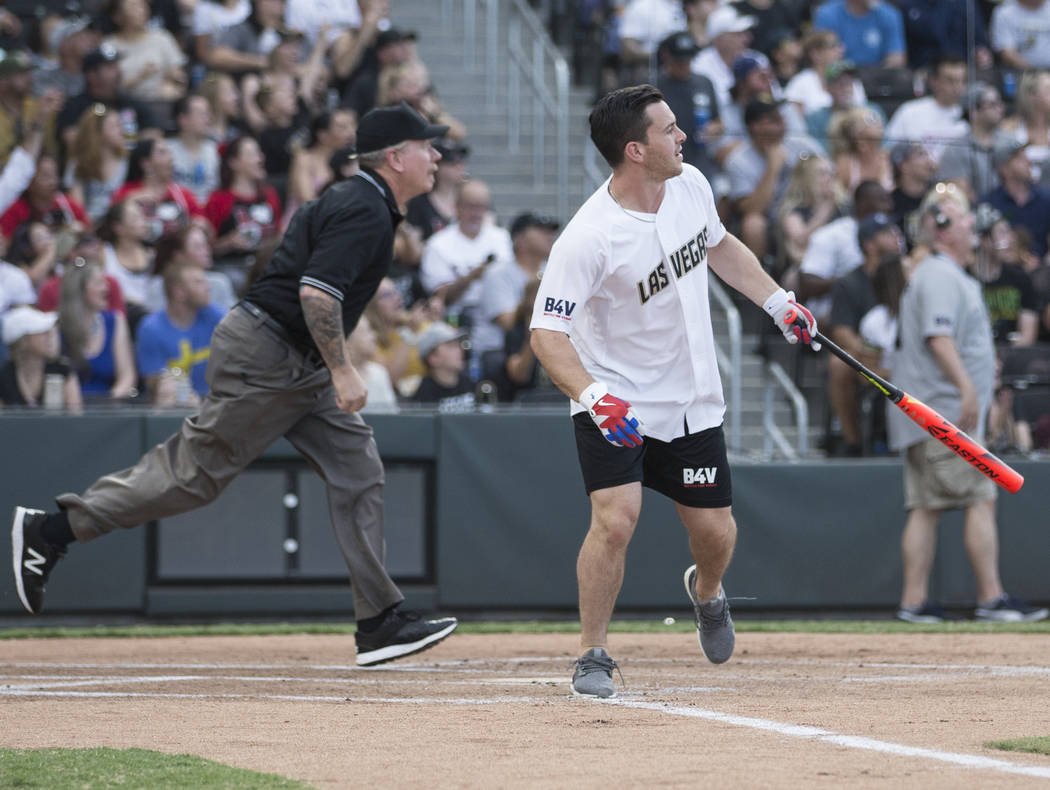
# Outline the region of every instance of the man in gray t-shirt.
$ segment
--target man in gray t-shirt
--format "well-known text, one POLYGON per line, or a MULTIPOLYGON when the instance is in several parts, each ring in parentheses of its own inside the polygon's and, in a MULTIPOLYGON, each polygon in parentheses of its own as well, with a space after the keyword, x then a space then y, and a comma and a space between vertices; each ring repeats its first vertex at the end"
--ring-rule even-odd
MULTIPOLYGON (((980 440, 994 389, 995 355, 990 322, 979 284, 962 268, 972 260, 977 241, 974 214, 946 193, 926 210, 923 217, 934 253, 918 264, 902 296, 899 315, 900 347, 894 369, 895 384, 980 440)), ((1048 617, 1048 609, 1037 609, 1004 592, 999 572, 995 485, 940 442, 926 435, 896 410, 891 410, 890 439, 893 447, 906 450, 904 481, 907 520, 902 539, 903 583, 899 618, 911 622, 938 622, 947 618, 942 608, 929 597, 929 574, 936 551, 937 527, 944 510, 965 508, 964 541, 977 583, 976 619, 994 621, 1040 620, 1048 617)))

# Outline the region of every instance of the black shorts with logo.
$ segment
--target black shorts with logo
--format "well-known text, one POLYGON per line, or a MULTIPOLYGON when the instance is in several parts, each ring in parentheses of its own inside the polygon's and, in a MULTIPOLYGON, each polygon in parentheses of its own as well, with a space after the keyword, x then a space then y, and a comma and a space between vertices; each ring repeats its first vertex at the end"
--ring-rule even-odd
POLYGON ((578 453, 587 493, 639 481, 645 486, 661 493, 678 503, 690 507, 712 508, 729 507, 732 503, 731 479, 722 427, 718 426, 666 442, 647 437, 640 448, 618 447, 608 442, 586 411, 573 416, 578 453))

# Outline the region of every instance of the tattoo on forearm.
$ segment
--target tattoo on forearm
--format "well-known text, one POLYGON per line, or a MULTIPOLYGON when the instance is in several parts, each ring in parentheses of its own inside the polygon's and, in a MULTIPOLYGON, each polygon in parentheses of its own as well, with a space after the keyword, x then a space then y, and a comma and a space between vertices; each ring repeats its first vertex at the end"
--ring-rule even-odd
POLYGON ((343 331, 342 310, 340 302, 332 296, 319 291, 301 293, 301 300, 306 324, 329 369, 339 368, 346 364, 345 349, 345 340, 343 331))

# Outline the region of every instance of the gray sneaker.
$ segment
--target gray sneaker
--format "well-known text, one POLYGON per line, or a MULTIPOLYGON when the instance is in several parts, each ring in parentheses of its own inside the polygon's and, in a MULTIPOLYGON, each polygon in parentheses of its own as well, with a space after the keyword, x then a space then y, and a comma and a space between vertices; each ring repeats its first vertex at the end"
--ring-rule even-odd
POLYGON ((687 594, 694 607, 699 644, 708 660, 715 664, 722 664, 731 657, 735 644, 735 633, 729 605, 725 595, 724 588, 720 588, 719 596, 714 601, 701 603, 695 593, 696 565, 686 568, 683 579, 687 594))
POLYGON ((614 669, 619 673, 619 667, 603 648, 592 648, 586 652, 574 662, 575 668, 571 684, 571 688, 574 695, 587 697, 608 698, 615 697, 615 689, 612 673, 614 669))

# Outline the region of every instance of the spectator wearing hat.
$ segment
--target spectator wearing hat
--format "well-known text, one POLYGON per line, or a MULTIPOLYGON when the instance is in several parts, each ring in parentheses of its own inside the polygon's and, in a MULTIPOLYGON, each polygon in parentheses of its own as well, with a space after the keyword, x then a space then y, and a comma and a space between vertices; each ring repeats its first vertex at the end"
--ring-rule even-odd
POLYGON ((187 57, 169 31, 150 27, 150 9, 147 0, 112 0, 109 14, 116 29, 114 33, 104 39, 103 43, 112 46, 118 54, 122 88, 133 98, 153 104, 158 116, 170 118, 170 103, 185 95, 188 83, 185 68, 187 57))
POLYGON ((915 70, 929 68, 942 54, 966 60, 969 50, 969 35, 968 26, 972 20, 975 46, 974 53, 975 66, 979 69, 986 69, 994 66, 984 15, 979 7, 975 7, 967 0, 895 0, 895 4, 902 16, 905 34, 909 68, 915 70))
POLYGON ((723 133, 718 99, 713 85, 707 77, 693 72, 690 63, 700 50, 689 32, 681 31, 668 36, 659 46, 661 70, 657 85, 667 104, 676 117, 677 124, 686 136, 681 147, 684 161, 700 169, 710 182, 721 170, 713 158, 715 143, 723 133))
POLYGON ((102 36, 90 26, 91 20, 85 16, 70 16, 59 19, 51 29, 49 36, 50 49, 54 56, 54 60, 42 60, 34 71, 32 83, 34 95, 40 96, 50 89, 58 90, 64 99, 81 93, 84 89, 84 78, 82 70, 82 61, 85 54, 99 46, 102 36))
POLYGON ((416 33, 392 28, 378 33, 374 40, 374 62, 363 66, 349 81, 342 95, 342 103, 358 113, 359 117, 378 104, 378 84, 380 71, 389 67, 401 65, 415 58, 412 44, 416 39, 416 33))
POLYGON ((420 333, 417 343, 419 354, 427 370, 411 400, 423 404, 435 404, 439 412, 448 413, 474 412, 476 403, 474 385, 466 371, 466 356, 462 342, 467 336, 466 332, 439 321, 429 325, 420 333))
POLYGON ((744 119, 748 136, 747 142, 733 150, 726 160, 725 168, 729 181, 729 196, 734 214, 739 222, 741 239, 761 261, 768 251, 775 209, 784 193, 792 171, 800 156, 819 153, 819 146, 807 137, 786 137, 786 127, 779 102, 756 97, 744 109, 744 119))
POLYGON ((996 5, 991 15, 990 34, 992 48, 1004 67, 1016 69, 1050 68, 1050 0, 1007 0, 996 5))
POLYGON ((512 327, 527 284, 530 280, 539 278, 540 272, 548 257, 560 224, 555 218, 524 212, 516 217, 510 227, 513 259, 498 261, 487 267, 481 281, 481 290, 477 321, 472 329, 471 336, 472 351, 480 365, 482 378, 494 378, 497 372, 502 373, 506 332, 512 327))
POLYGON ((43 131, 42 150, 53 155, 57 152, 55 132, 55 116, 63 98, 56 90, 49 90, 38 99, 31 95, 33 63, 28 53, 22 50, 0 50, 0 162, 6 162, 13 149, 22 142, 23 137, 39 128, 43 131))
POLYGON ((718 144, 717 159, 724 162, 733 149, 747 140, 747 130, 744 120, 745 109, 753 100, 772 99, 777 101, 788 139, 805 138, 807 134, 804 119, 794 103, 780 101, 780 89, 776 82, 768 59, 763 53, 748 49, 738 57, 733 65, 734 84, 730 91, 733 102, 722 108, 723 138, 718 144))
POLYGON ((1026 153, 1026 145, 1015 140, 1006 139, 1000 142, 993 151, 992 159, 1000 180, 1000 185, 983 196, 981 202, 991 204, 1014 228, 1021 227, 1027 229, 1032 236, 1031 245, 1032 252, 1041 260, 1047 253, 1048 245, 1047 237, 1050 232, 1050 191, 1037 185, 1033 177, 1031 165, 1026 153))
POLYGON ((798 290, 799 298, 804 299, 819 322, 828 318, 831 308, 830 292, 837 281, 865 262, 858 238, 859 225, 864 219, 878 213, 888 214, 892 204, 885 188, 876 181, 865 181, 859 184, 853 194, 853 207, 851 215, 841 217, 816 230, 811 236, 800 267, 799 286, 798 290))
POLYGON ((456 203, 456 221, 429 238, 425 245, 421 265, 420 276, 427 293, 440 296, 450 317, 461 326, 470 328, 477 318, 481 303, 481 281, 487 267, 496 262, 513 259, 512 247, 509 233, 491 220, 491 193, 488 185, 479 180, 467 180, 459 186, 456 203))
POLYGON ((997 88, 979 81, 967 90, 964 109, 969 125, 969 137, 946 147, 939 161, 936 177, 938 181, 952 181, 963 187, 972 203, 998 185, 998 176, 992 162, 992 154, 997 140, 1004 136, 999 129, 1004 116, 1005 105, 997 88))
POLYGON ((813 17, 813 28, 817 30, 832 30, 843 43, 845 56, 860 66, 879 66, 887 68, 906 67, 907 57, 903 23, 900 12, 891 4, 882 0, 829 0, 816 8, 813 17))
POLYGON ((331 180, 325 185, 324 189, 349 178, 356 174, 360 170, 358 153, 355 144, 351 143, 339 148, 332 153, 328 163, 333 175, 331 180))
POLYGON ((824 30, 810 31, 802 42, 808 66, 797 74, 785 87, 784 96, 797 105, 802 113, 807 115, 819 109, 830 106, 833 102, 829 87, 832 82, 848 76, 850 89, 845 106, 864 105, 868 100, 862 84, 856 77, 856 65, 842 56, 843 48, 835 32, 824 30))
POLYGON ((208 136, 211 119, 211 113, 207 98, 198 94, 188 94, 174 103, 173 113, 178 131, 177 135, 166 139, 172 154, 175 181, 193 193, 198 203, 203 205, 219 184, 219 159, 218 144, 208 136))
POLYGON ((692 67, 693 71, 708 77, 712 83, 719 101, 720 110, 724 110, 733 101, 729 91, 734 82, 732 67, 738 57, 745 51, 751 39, 751 30, 755 23, 755 18, 741 15, 732 5, 721 5, 708 16, 706 26, 707 36, 710 44, 699 52, 693 60, 692 67))
POLYGON ((680 0, 630 0, 624 9, 620 22, 620 57, 624 70, 621 76, 626 84, 656 81, 658 68, 657 53, 660 42, 673 32, 684 30, 687 23, 680 0))
MULTIPOLYGON (((861 85, 860 92, 862 98, 858 100, 857 90, 861 83, 855 76, 856 70, 851 61, 835 61, 824 70, 824 83, 830 103, 806 113, 805 117, 807 132, 830 152, 835 141, 831 131, 840 116, 856 108, 861 108, 873 114, 879 121, 881 126, 885 126, 885 116, 882 110, 877 104, 867 101, 861 85)), ((880 132, 880 147, 882 141, 880 132)))
POLYGON ((897 224, 909 231, 908 219, 920 206, 933 181, 937 166, 924 144, 915 142, 897 142, 890 150, 890 157, 894 172, 894 188, 891 193, 892 201, 892 213, 897 224))
MULTIPOLYGON (((827 325, 829 338, 864 364, 874 368, 878 366, 880 354, 866 347, 860 334, 860 326, 863 318, 877 303, 874 287, 874 278, 877 270, 884 261, 895 259, 899 261, 903 246, 902 235, 890 216, 881 212, 862 218, 857 224, 857 238, 863 261, 852 271, 838 279, 831 288, 831 308, 827 325)), ((830 405, 839 423, 842 441, 841 454, 848 456, 861 456, 862 444, 859 392, 861 381, 854 371, 837 357, 828 364, 828 389, 830 405)))
POLYGON ((906 101, 897 108, 886 127, 886 138, 891 144, 897 142, 923 142, 936 162, 947 146, 956 143, 969 134, 969 125, 963 118, 964 109, 961 103, 966 87, 966 62, 953 57, 941 56, 933 66, 928 79, 930 95, 906 101))
POLYGON ((23 305, 4 313, 2 324, 2 339, 10 354, 9 358, 0 365, 0 405, 3 409, 18 408, 63 408, 68 411, 79 412, 83 405, 77 376, 68 363, 59 359, 60 346, 56 312, 42 312, 31 306, 23 305), (54 395, 46 389, 52 377, 59 377, 61 385, 56 402, 45 402, 54 395))
POLYGON ((419 230, 424 242, 454 221, 456 200, 460 185, 464 182, 467 176, 467 162, 470 152, 469 146, 449 140, 442 140, 435 143, 435 147, 441 155, 436 175, 434 188, 427 193, 413 199, 407 207, 406 222, 419 230))
POLYGON ((110 45, 105 44, 83 56, 82 68, 86 85, 83 92, 66 100, 58 114, 57 129, 60 143, 66 150, 72 145, 77 123, 85 110, 97 103, 115 110, 120 116, 126 142, 131 147, 141 137, 160 138, 161 131, 153 113, 147 104, 125 95, 122 91, 122 79, 117 50, 110 45))
POLYGON ((991 322, 993 339, 997 347, 1034 345, 1039 334, 1039 301, 1032 279, 1023 266, 1016 233, 1004 217, 985 203, 977 210, 977 231, 980 237, 980 245, 973 273, 982 286, 982 292, 991 322))

